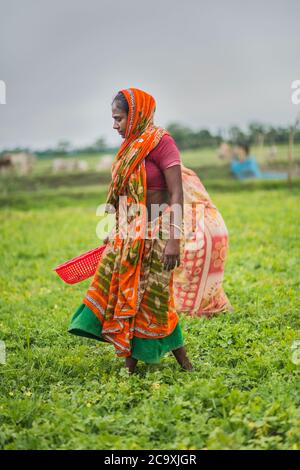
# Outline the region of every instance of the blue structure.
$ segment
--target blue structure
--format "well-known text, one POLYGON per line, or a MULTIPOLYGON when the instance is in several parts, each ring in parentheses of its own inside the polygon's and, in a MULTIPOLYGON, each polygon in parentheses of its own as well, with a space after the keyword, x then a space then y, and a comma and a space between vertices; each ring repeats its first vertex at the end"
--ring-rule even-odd
POLYGON ((231 160, 230 167, 231 171, 236 178, 241 180, 246 178, 269 179, 283 179, 287 178, 287 174, 280 172, 262 172, 260 169, 255 157, 250 155, 246 160, 242 161, 235 159, 231 160))

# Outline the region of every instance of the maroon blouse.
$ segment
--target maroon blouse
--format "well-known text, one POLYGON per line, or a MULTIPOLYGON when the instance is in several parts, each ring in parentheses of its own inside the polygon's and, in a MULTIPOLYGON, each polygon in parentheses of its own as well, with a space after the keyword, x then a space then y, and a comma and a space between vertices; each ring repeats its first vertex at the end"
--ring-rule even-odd
POLYGON ((146 156, 145 161, 147 189, 167 189, 166 181, 163 172, 163 170, 172 166, 181 164, 181 157, 179 151, 173 138, 169 135, 165 134, 161 139, 158 145, 146 156))

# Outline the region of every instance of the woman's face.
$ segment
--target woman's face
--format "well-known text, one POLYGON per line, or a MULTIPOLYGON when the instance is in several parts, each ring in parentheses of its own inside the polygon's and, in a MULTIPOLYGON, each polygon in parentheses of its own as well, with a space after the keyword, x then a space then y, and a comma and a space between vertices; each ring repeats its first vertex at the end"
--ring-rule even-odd
POLYGON ((126 112, 117 107, 116 102, 113 102, 112 107, 112 117, 114 121, 113 125, 113 129, 116 129, 122 137, 123 139, 125 136, 126 128, 127 124, 127 120, 128 116, 126 112))

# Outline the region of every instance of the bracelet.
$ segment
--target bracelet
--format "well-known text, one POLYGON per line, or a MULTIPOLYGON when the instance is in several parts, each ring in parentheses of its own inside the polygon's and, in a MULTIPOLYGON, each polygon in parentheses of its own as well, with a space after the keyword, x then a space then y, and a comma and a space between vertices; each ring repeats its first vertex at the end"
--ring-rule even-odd
POLYGON ((172 225, 177 228, 183 233, 184 233, 184 232, 180 226, 176 224, 172 223, 169 224, 172 225))

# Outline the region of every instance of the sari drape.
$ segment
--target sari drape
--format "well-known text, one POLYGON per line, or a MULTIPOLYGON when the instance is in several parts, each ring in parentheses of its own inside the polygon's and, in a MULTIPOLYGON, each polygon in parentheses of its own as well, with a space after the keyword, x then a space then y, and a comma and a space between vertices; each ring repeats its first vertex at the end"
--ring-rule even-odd
MULTIPOLYGON (((153 226, 148 224, 146 209, 146 175, 144 159, 168 131, 153 124, 153 117, 156 105, 153 96, 134 88, 122 90, 129 104, 129 109, 125 139, 116 156, 112 166, 112 178, 106 202, 106 211, 110 213, 112 206, 116 211, 117 228, 114 240, 109 242, 102 256, 89 289, 83 301, 97 316, 102 326, 102 337, 114 344, 118 356, 131 356, 131 341, 134 336, 145 338, 160 338, 170 335, 178 323, 178 315, 175 308, 173 290, 173 273, 163 270, 162 257, 167 240, 157 239, 145 239, 145 232, 153 226), (120 212, 118 203, 121 196, 125 196, 127 200, 126 222, 129 227, 133 223, 135 227, 134 237, 120 235, 119 224, 120 212)), ((161 220, 161 215, 156 222, 161 220)))
POLYGON ((205 316, 209 317, 217 313, 234 310, 226 295, 222 286, 224 275, 224 268, 229 246, 229 237, 226 225, 221 215, 196 173, 182 165, 182 176, 184 196, 184 215, 185 233, 183 258, 179 267, 174 270, 174 293, 176 310, 191 316, 205 316), (198 217, 193 216, 198 212, 198 217))
MULTIPOLYGON (((231 307, 221 287, 228 236, 226 228, 221 217, 195 173, 182 166, 182 172, 185 203, 191 200, 205 205, 205 219, 207 226, 204 231, 206 244, 199 246, 185 233, 181 240, 181 265, 171 271, 164 271, 162 259, 167 240, 162 221, 171 208, 164 210, 162 214, 151 222, 147 222, 146 203, 147 187, 146 183, 145 158, 168 131, 153 124, 153 118, 156 106, 154 98, 150 95, 135 88, 121 90, 128 101, 129 109, 125 138, 114 160, 112 167, 112 177, 106 202, 106 213, 116 210, 116 229, 114 237, 107 245, 100 260, 89 288, 82 301, 97 317, 101 325, 101 332, 103 339, 113 344, 117 355, 127 357, 131 355, 131 345, 134 337, 157 339, 166 337, 174 331, 178 322, 178 312, 182 311, 188 314, 196 315, 223 310, 231 307), (121 196, 127 196, 126 224, 135 228, 133 237, 126 234, 121 236, 123 227, 119 225, 120 212, 119 203, 121 196), (198 259, 197 264, 191 264, 191 257, 198 259), (144 237, 150 229, 150 238, 144 237)), ((187 225, 191 216, 190 209, 185 207, 182 228, 187 225)), ((201 231, 201 220, 196 225, 197 232, 201 231)))

